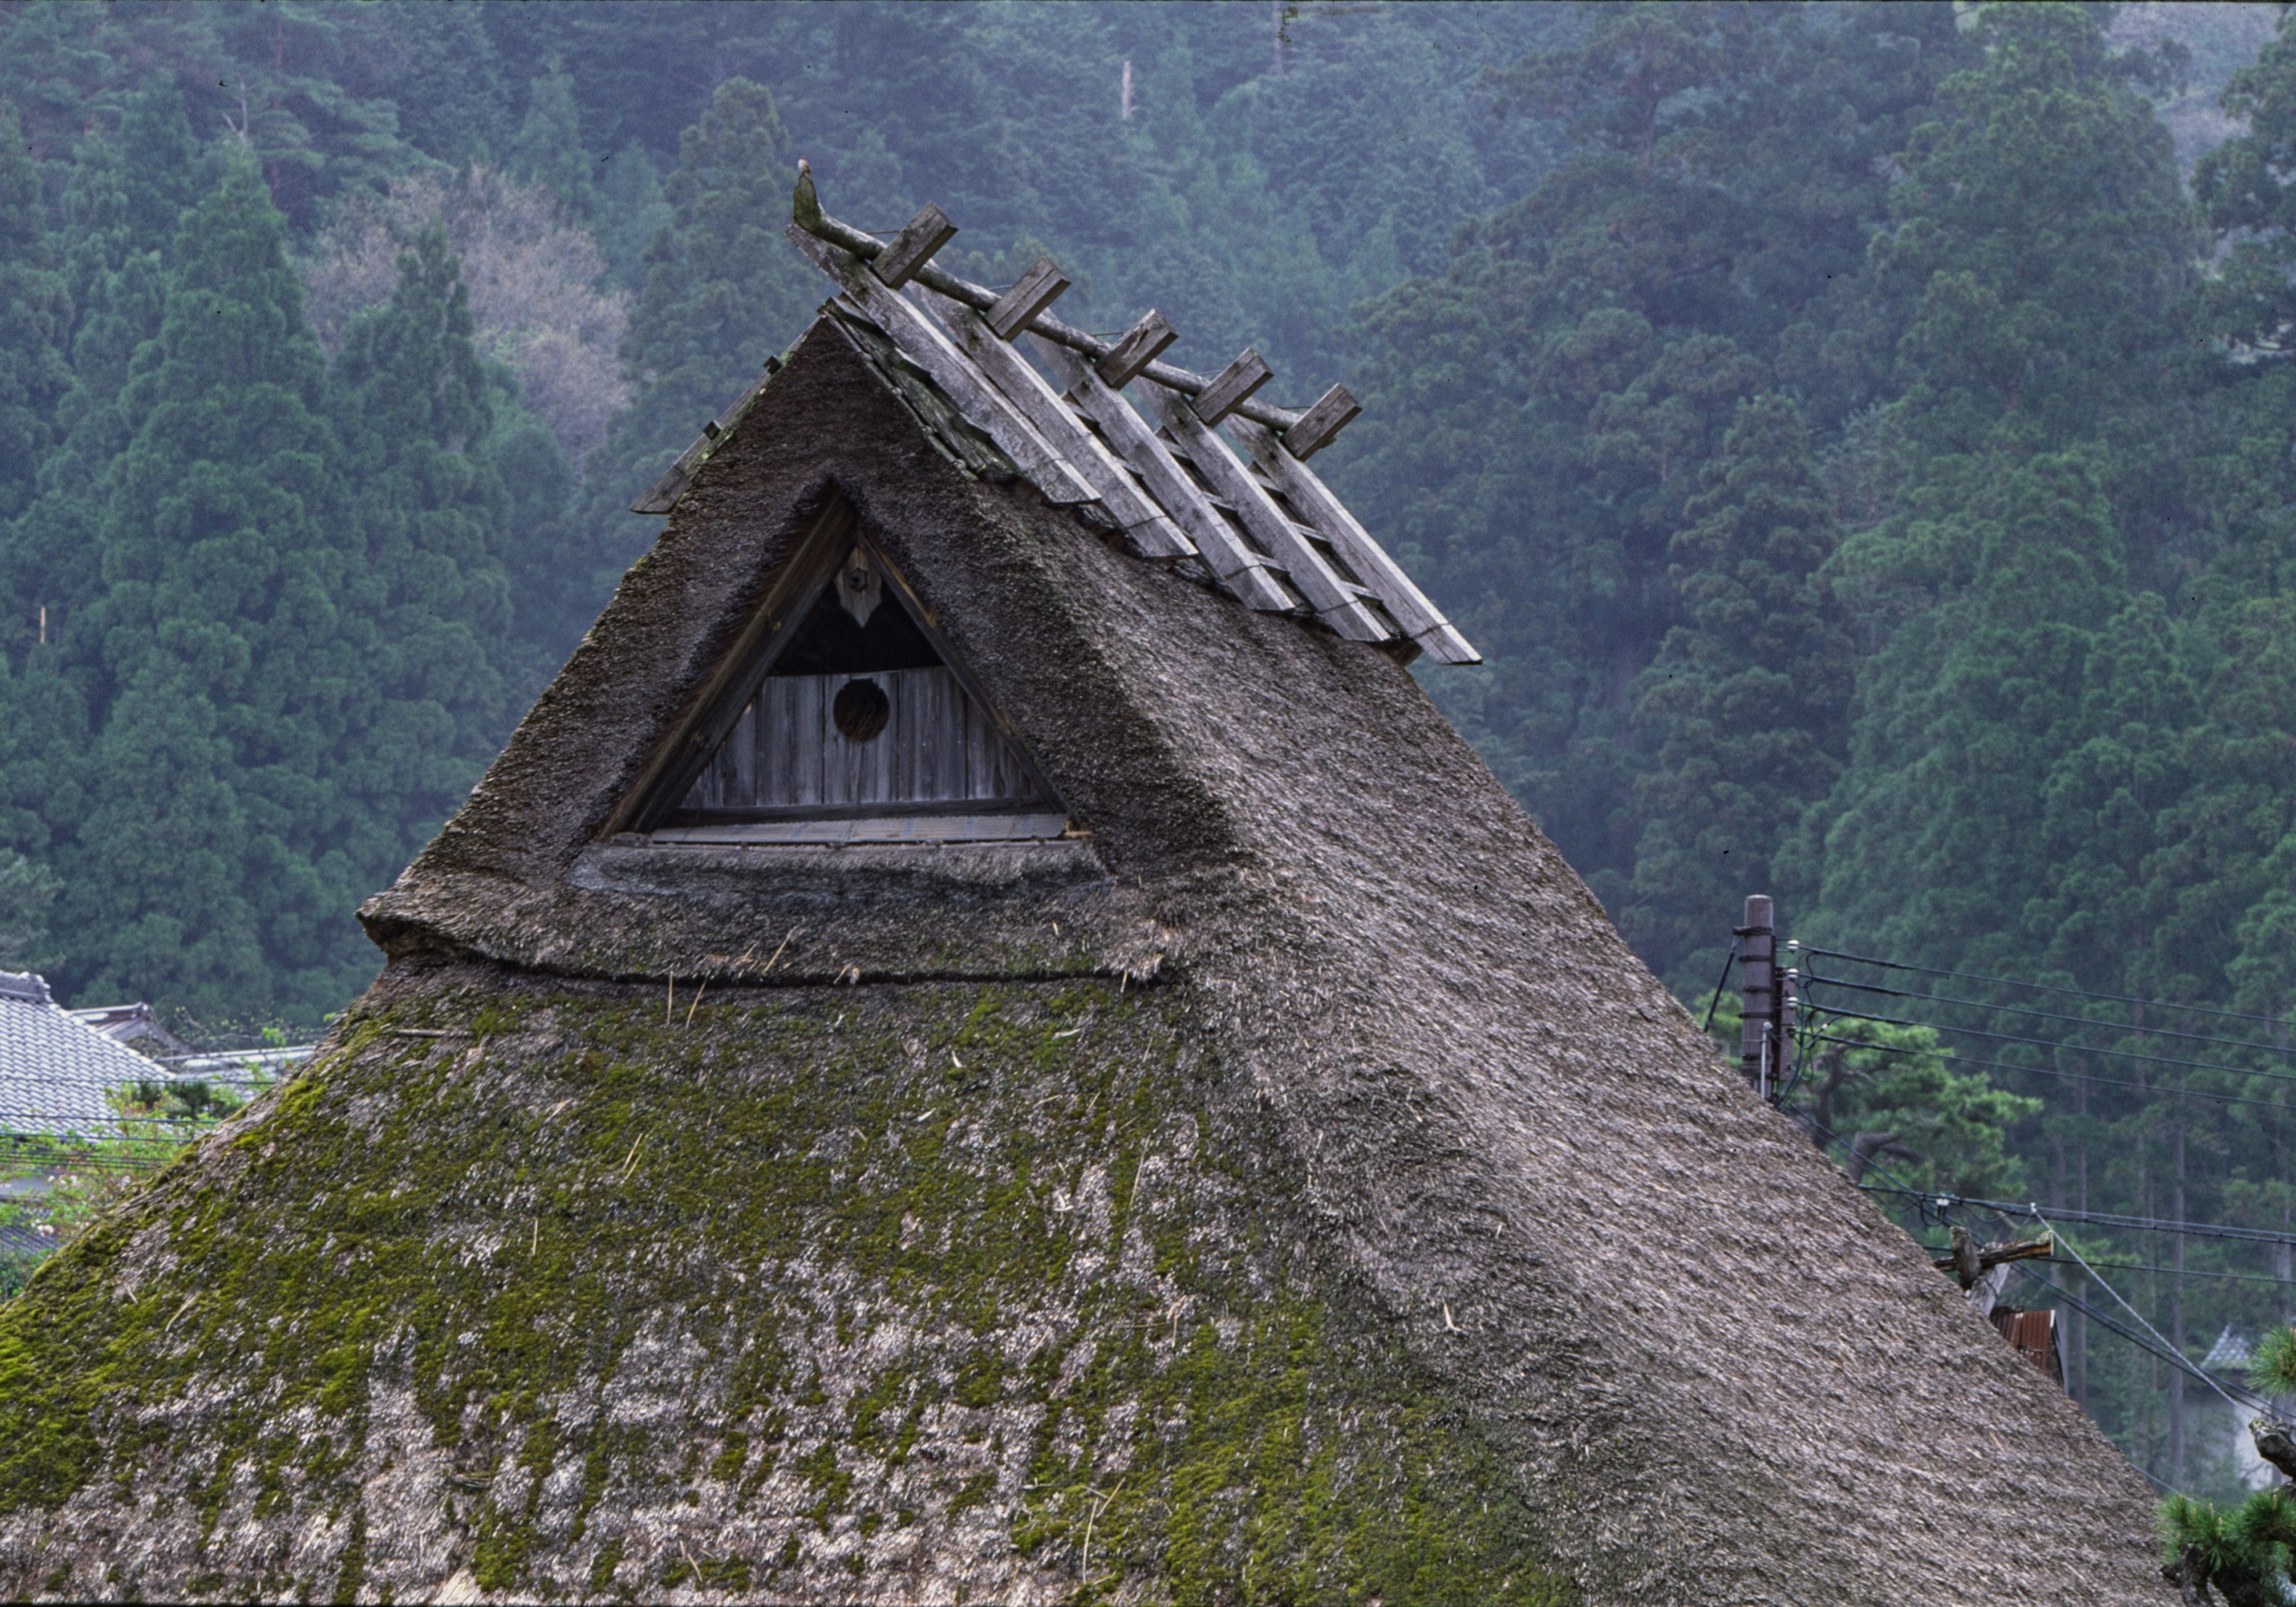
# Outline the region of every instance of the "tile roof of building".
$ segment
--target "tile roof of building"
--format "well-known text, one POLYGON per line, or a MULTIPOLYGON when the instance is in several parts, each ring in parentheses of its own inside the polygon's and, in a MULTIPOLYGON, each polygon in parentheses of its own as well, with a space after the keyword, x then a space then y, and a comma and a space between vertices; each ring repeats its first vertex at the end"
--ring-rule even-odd
POLYGON ((166 1076, 152 1062, 75 1018, 51 1000, 44 980, 34 974, 0 972, 0 1134, 99 1136, 113 1130, 119 1119, 105 1096, 124 1085, 166 1076))

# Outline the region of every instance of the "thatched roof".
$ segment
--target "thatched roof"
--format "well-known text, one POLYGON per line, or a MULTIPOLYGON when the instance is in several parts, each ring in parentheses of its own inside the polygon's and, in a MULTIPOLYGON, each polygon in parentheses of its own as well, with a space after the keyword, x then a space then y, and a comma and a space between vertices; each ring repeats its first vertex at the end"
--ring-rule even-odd
POLYGON ((1505 1601, 1561 1603, 2161 1603, 2144 1486, 2079 1411, 1997 1335, 1790 1123, 1751 1095, 1621 942, 1587 890, 1415 685, 1403 640, 1352 640, 1308 610, 1257 609, 1207 560, 1150 559, 1088 504, 1054 502, 879 320, 855 306, 826 310, 697 462, 663 532, 461 813, 365 916, 389 963, 313 1064, 53 1261, 0 1324, 0 1592, 926 1601, 1505 1601), (790 600, 777 586, 825 538, 865 545, 1059 805, 1065 830, 1021 840, 710 843, 652 832, 642 804, 790 600))

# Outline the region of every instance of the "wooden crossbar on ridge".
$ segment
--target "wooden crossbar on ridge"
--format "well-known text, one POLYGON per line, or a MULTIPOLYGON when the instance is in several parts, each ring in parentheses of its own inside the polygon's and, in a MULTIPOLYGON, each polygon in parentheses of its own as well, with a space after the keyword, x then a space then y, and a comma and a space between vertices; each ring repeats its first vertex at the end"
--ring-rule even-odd
MULTIPOLYGON (((1343 386, 1334 386, 1305 413, 1277 407, 1254 395, 1271 373, 1255 350, 1208 378, 1157 360, 1174 332, 1155 311, 1112 343, 1062 323, 1045 310, 1070 283, 1049 258, 1041 258, 1002 295, 935 267, 930 258, 956 231, 946 215, 930 204, 890 242, 843 224, 821 211, 808 168, 801 161, 789 239, 842 291, 842 301, 894 343, 1054 504, 1096 503, 1147 559, 1199 559, 1244 607, 1313 616, 1346 639, 1374 643, 1406 639, 1442 663, 1478 663, 1480 657, 1304 463, 1360 411, 1343 386), (1123 393, 1132 383, 1144 384, 1156 424, 1143 417, 1123 393), (1017 349, 1024 332, 1052 380, 1017 349), (1246 455, 1237 454, 1222 426, 1242 438, 1246 455)), ((668 512, 712 447, 767 383, 764 377, 715 421, 636 508, 668 512)))

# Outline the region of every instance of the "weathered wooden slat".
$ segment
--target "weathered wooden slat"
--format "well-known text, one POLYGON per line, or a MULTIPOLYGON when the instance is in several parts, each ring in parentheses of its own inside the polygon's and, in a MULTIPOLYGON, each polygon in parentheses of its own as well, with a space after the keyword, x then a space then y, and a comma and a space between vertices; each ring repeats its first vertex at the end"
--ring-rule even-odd
POLYGON ((1120 389, 1138 374, 1177 339, 1177 332, 1158 309, 1152 309, 1095 365, 1097 373, 1111 389, 1120 389))
POLYGON ((1144 491, 1109 447, 1081 423, 1039 373, 1016 349, 996 339, 980 314, 920 285, 908 293, 934 315, 947 336, 1053 447, 1063 453, 1068 465, 1093 488, 1103 506, 1144 554, 1155 560, 1192 556, 1197 550, 1151 494, 1144 491))
POLYGON ((1350 569, 1369 586, 1411 639, 1439 662, 1462 664, 1480 662, 1480 655, 1310 470, 1298 461, 1269 430, 1255 422, 1237 416, 1232 423, 1259 464, 1282 489, 1288 500, 1330 543, 1350 569))
POLYGON ((1060 504, 1100 500, 1096 490, 1078 475, 1027 419, 950 340, 938 324, 898 292, 888 288, 869 266, 792 225, 788 232, 792 243, 839 285, 907 357, 920 365, 974 425, 983 430, 1050 501, 1060 504))
POLYGON ((1160 417, 1205 479, 1233 505, 1248 530, 1284 568, 1291 581, 1319 618, 1344 639, 1368 642, 1388 641, 1394 633, 1343 588, 1343 583, 1275 504, 1217 431, 1203 422, 1182 394, 1157 385, 1151 392, 1160 417))
POLYGON ((1186 475, 1150 426, 1134 410, 1128 402, 1070 351, 1033 335, 1037 347, 1078 405, 1098 424, 1111 446, 1137 471, 1149 491, 1185 531, 1215 574, 1247 606, 1258 611, 1286 611, 1299 604, 1186 475))
POLYGON ((982 316, 999 340, 1010 342, 1070 285, 1070 281, 1048 257, 1039 257, 1021 279, 982 316))
POLYGON ((1030 813, 943 814, 915 816, 891 815, 837 819, 787 819, 658 828, 649 840, 654 845, 769 845, 1050 841, 1064 836, 1069 822, 1064 815, 1040 811, 1030 813))
POLYGON ((1329 444, 1346 424, 1361 414, 1360 406, 1344 386, 1335 384, 1294 423, 1281 437, 1288 451, 1301 463, 1329 444))
POLYGON ((1039 795, 1033 780, 992 720, 945 666, 852 675, 768 676, 754 701, 683 799, 683 808, 698 810, 793 809, 867 810, 952 803, 1025 801, 1039 795), (836 730, 832 711, 837 692, 856 678, 874 681, 891 706, 886 728, 869 742, 854 743, 836 730))
POLYGON ((879 278, 890 289, 901 289, 958 230, 937 205, 928 202, 878 255, 872 267, 879 278))
POLYGON ((1197 415, 1208 424, 1215 425, 1242 404, 1272 378, 1272 371, 1255 348, 1249 348, 1215 376, 1195 398, 1192 405, 1197 415))

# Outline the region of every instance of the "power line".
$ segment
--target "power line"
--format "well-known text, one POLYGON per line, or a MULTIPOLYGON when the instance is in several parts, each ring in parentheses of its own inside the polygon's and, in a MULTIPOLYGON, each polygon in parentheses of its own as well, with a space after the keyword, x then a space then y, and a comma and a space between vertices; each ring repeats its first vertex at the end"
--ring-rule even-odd
MULTIPOLYGON (((2054 1207, 2046 1208, 2046 1216, 2063 1220, 2131 1232, 2154 1232, 2192 1238, 2211 1238, 2248 1242, 2296 1245, 2296 1234, 2202 1223, 2191 1223, 2054 1207)), ((2005 1201, 1861 1182, 1857 1186, 1867 1192, 1890 1193, 1923 1201, 1938 1210, 1964 1205, 2013 1218, 2044 1220, 2043 1209, 2035 1204, 2005 1201)))
POLYGON ((2003 1004, 1898 989, 1805 973, 1802 980, 1808 983, 1997 1013, 2008 1013, 2130 1034, 2160 1037, 2220 1046, 2250 1049, 2284 1057, 2296 1052, 2257 1043, 2086 1018, 2010 1004, 2003 1004))
POLYGON ((1882 960, 1817 947, 1790 939, 1787 947, 1800 952, 1893 970, 2002 986, 2015 987, 2149 1007, 2252 1021, 2284 1028, 2296 1025, 2286 1019, 2194 1004, 2179 1004, 2049 984, 2013 980, 1882 960))
POLYGON ((2044 1257, 2044 1264, 2085 1266, 2112 1270, 2128 1270, 2149 1274, 2266 1283, 2285 1288, 2296 1288, 2296 1280, 2284 1279, 2274 1275, 2252 1275, 2198 1268, 2181 1268, 2149 1264, 2103 1262, 2086 1263, 2044 1257))
POLYGON ((2174 1367, 2203 1382, 2237 1409, 2257 1413, 2287 1422, 2285 1414, 2268 1402, 2242 1389, 2240 1394, 2249 1396, 2248 1401, 2238 1399, 2206 1371, 2161 1341, 2158 1345, 2150 1341, 2022 1263, 2012 1263, 2026 1276, 2089 1319, 2114 1332, 2174 1367))
POLYGON ((1932 1056, 1958 1064, 1984 1070, 2023 1073, 2074 1080, 2151 1095, 2190 1098, 2296 1113, 2296 1104, 2191 1088, 2152 1086, 2049 1067, 2025 1066, 1961 1056, 1941 1049, 1928 1049, 1880 1044, 1808 1030, 1800 1036, 1807 1040, 1825 1042, 1885 1054, 1915 1057, 1932 1056))
POLYGON ((2258 1070, 2151 1055, 2131 1051, 2108 1049, 1975 1029, 1884 1017, 1812 1004, 1808 1007, 1833 1016, 1907 1028, 1923 1028, 2060 1050, 2106 1055, 2175 1067, 2216 1071, 2235 1076, 2296 1082, 2296 1074, 2258 1070))

